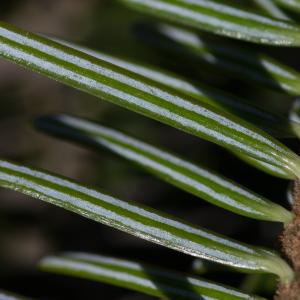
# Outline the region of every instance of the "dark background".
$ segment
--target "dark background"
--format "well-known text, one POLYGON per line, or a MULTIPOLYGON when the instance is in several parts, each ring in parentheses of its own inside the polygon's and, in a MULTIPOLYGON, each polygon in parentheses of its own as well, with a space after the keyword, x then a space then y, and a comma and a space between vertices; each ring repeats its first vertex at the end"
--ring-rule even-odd
MULTIPOLYGON (((257 221, 238 216, 211 205, 154 178, 124 160, 105 151, 95 153, 41 134, 31 126, 35 118, 44 114, 65 112, 95 120, 124 131, 152 143, 165 146, 185 157, 210 167, 284 206, 288 207, 285 193, 288 185, 286 181, 273 178, 246 165, 221 148, 82 93, 6 62, 0 60, 0 156, 49 170, 101 188, 114 195, 146 204, 199 225, 247 243, 278 248, 277 236, 282 229, 280 225, 257 221)), ((0 288, 8 290, 39 299, 147 299, 151 298, 130 291, 98 283, 40 273, 36 267, 37 262, 44 256, 70 250, 91 252, 136 259, 177 270, 193 272, 194 258, 149 243, 44 203, 10 191, 0 189, 0 288)), ((23 0, 19 1, 1 1, 0 8, 1 19, 35 32, 50 34, 108 52, 162 66, 180 72, 192 74, 193 79, 213 84, 284 114, 291 103, 289 97, 261 89, 244 82, 210 76, 197 65, 188 73, 183 61, 170 62, 166 55, 148 47, 136 39, 132 32, 132 24, 146 17, 128 10, 112 0, 23 0)), ((236 274, 224 269, 216 270, 214 265, 209 265, 205 276, 223 283, 268 295, 272 290, 265 280, 273 282, 272 278, 258 278, 263 288, 253 283, 258 277, 236 274)), ((277 50, 272 54, 297 67, 299 60, 296 50, 277 50)), ((298 143, 287 141, 296 151, 298 143)))

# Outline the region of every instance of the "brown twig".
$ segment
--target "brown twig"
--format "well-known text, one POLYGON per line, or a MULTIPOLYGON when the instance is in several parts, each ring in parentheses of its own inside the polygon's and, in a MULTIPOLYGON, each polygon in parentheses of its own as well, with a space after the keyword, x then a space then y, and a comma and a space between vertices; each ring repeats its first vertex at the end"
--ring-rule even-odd
POLYGON ((293 211, 294 217, 291 223, 287 225, 281 237, 282 246, 283 252, 285 256, 292 266, 295 271, 295 278, 290 284, 286 285, 280 285, 274 300, 300 300, 300 181, 296 181, 294 187, 293 198, 294 202, 293 205, 293 211))

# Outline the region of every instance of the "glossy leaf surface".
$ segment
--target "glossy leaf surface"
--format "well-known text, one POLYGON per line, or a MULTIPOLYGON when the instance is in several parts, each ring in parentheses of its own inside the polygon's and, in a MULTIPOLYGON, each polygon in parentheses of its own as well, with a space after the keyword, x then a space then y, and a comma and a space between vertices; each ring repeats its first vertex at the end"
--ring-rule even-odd
POLYGON ((288 172, 282 168, 280 168, 276 166, 253 158, 249 156, 243 155, 237 152, 232 152, 234 155, 238 157, 245 162, 250 165, 272 176, 278 177, 279 178, 291 180, 295 180, 296 179, 294 175, 288 172))
POLYGON ((152 15, 176 22, 177 23, 191 26, 195 28, 212 32, 221 35, 242 40, 271 45, 282 46, 300 46, 300 27, 296 24, 278 19, 274 19, 251 11, 247 11, 243 6, 238 7, 231 5, 229 1, 203 0, 150 0, 146 1, 142 0, 120 0, 133 8, 152 15))
MULTIPOLYGON (((143 64, 130 61, 96 51, 61 40, 55 39, 59 42, 72 47, 103 60, 107 61, 136 73, 164 84, 189 95, 203 102, 215 107, 237 115, 259 126, 273 135, 280 137, 298 136, 299 128, 299 120, 296 122, 283 118, 252 105, 248 102, 234 96, 198 83, 191 82, 183 78, 157 68, 147 66, 143 64)), ((281 168, 252 158, 238 153, 236 153, 237 156, 253 166, 276 177, 287 179, 295 179, 295 175, 287 172, 286 168, 281 168)))
POLYGON ((254 50, 250 51, 247 49, 206 37, 203 37, 192 31, 169 25, 163 24, 154 25, 146 24, 140 24, 137 28, 136 32, 139 38, 152 45, 182 58, 189 59, 194 66, 199 62, 199 69, 203 64, 207 66, 213 71, 217 73, 231 74, 239 79, 243 79, 249 82, 253 82, 272 89, 294 95, 300 95, 300 74, 296 71, 265 54, 262 54, 254 50))
POLYGON ((257 219, 288 223, 292 218, 291 213, 286 210, 282 207, 270 201, 207 169, 180 158, 166 151, 140 141, 122 133, 107 127, 81 119, 65 115, 56 115, 58 116, 47 117, 39 119, 36 123, 39 128, 51 134, 57 135, 79 143, 85 145, 93 146, 97 149, 104 147, 144 168, 151 173, 168 182, 213 204, 236 213, 242 215, 257 219))
MULTIPOLYGON (((294 126, 295 126, 296 122, 300 122, 300 99, 298 98, 296 99, 295 99, 291 108, 289 118, 290 118, 291 126, 294 126)), ((300 131, 297 125, 296 127, 294 127, 294 131, 299 139, 300 139, 300 131)))
POLYGON ((169 72, 150 66, 135 62, 130 61, 86 48, 62 40, 54 39, 57 41, 95 57, 131 71, 165 85, 171 87, 196 99, 217 108, 236 115, 258 126, 272 135, 278 137, 295 137, 294 128, 298 129, 300 132, 300 123, 295 123, 292 127, 288 118, 284 118, 253 105, 249 102, 230 94, 223 92, 220 90, 201 84, 192 82, 169 72))
POLYGON ((282 282, 287 282, 293 277, 293 273, 288 264, 276 254, 268 250, 240 243, 192 225, 134 202, 126 202, 110 196, 92 188, 86 187, 68 179, 5 161, 0 160, 0 186, 15 190, 58 206, 93 220, 120 230, 141 238, 190 255, 202 258, 249 272, 264 272, 276 274, 280 277, 282 282))
POLYGON ((254 1, 257 5, 259 7, 267 14, 272 17, 285 20, 291 21, 291 20, 288 15, 283 12, 276 4, 274 1, 275 0, 254 0, 254 1))
POLYGON ((299 12, 300 12, 300 1, 298 0, 273 0, 283 7, 288 9, 292 11, 299 12))
POLYGON ((31 300, 31 299, 20 296, 14 294, 9 292, 3 291, 0 290, 0 300, 31 300))
POLYGON ((147 294, 152 296, 178 300, 214 300, 240 300, 244 299, 253 300, 263 299, 256 296, 252 296, 232 288, 223 286, 215 283, 184 274, 151 266, 146 264, 119 259, 111 257, 82 253, 71 253, 56 257, 48 257, 42 260, 39 267, 44 271, 72 276, 106 283, 122 287, 147 294))
POLYGON ((132 72, 47 39, 18 29, 2 22, 0 26, 0 55, 5 58, 30 69, 94 95, 177 128, 220 145, 226 148, 244 153, 255 158, 286 169, 300 177, 300 158, 293 152, 264 132, 241 119, 216 109, 195 99, 163 85, 132 72))

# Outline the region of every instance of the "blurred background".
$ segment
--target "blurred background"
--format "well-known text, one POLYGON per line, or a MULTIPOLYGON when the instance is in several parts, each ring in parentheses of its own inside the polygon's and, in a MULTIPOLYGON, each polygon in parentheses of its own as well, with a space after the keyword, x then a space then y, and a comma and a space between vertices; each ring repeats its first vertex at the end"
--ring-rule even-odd
MULTIPOLYGON (((52 113, 68 113, 98 121, 131 134, 151 143, 164 146, 181 155, 211 168, 226 176, 287 207, 286 192, 288 183, 264 174, 246 165, 221 148, 130 112, 1 60, 0 65, 0 89, 1 93, 0 108, 0 155, 4 158, 11 159, 73 178, 87 184, 95 186, 121 198, 143 203, 204 227, 248 243, 278 248, 277 237, 282 229, 280 225, 250 220, 222 210, 160 181, 133 166, 125 160, 105 151, 96 153, 44 135, 33 128, 33 120, 39 116, 52 113)), ((195 266, 202 266, 201 262, 195 262, 193 258, 138 239, 52 206, 11 191, 0 189, 0 288, 12 291, 38 299, 93 299, 97 298, 130 300, 151 298, 126 290, 98 283, 40 273, 35 266, 42 256, 68 251, 85 251, 135 259, 187 272, 195 272, 195 266)), ((1 19, 31 31, 55 36, 110 53, 157 65, 190 76, 194 79, 216 86, 280 112, 286 112, 290 104, 288 97, 258 88, 236 80, 208 74, 197 65, 187 68, 183 60, 171 60, 167 55, 149 47, 136 39, 132 29, 134 24, 147 18, 137 13, 129 10, 112 0, 84 0, 11 0, 1 1, 0 8, 1 19)), ((208 265, 204 276, 230 285, 260 292, 267 295, 272 291, 273 278, 260 278, 259 282, 265 287, 255 285, 257 278, 232 273, 228 270, 208 265)), ((300 66, 295 50, 282 50, 273 54, 288 63, 300 66)), ((297 145, 292 141, 288 141, 289 145, 297 150, 297 145)))

